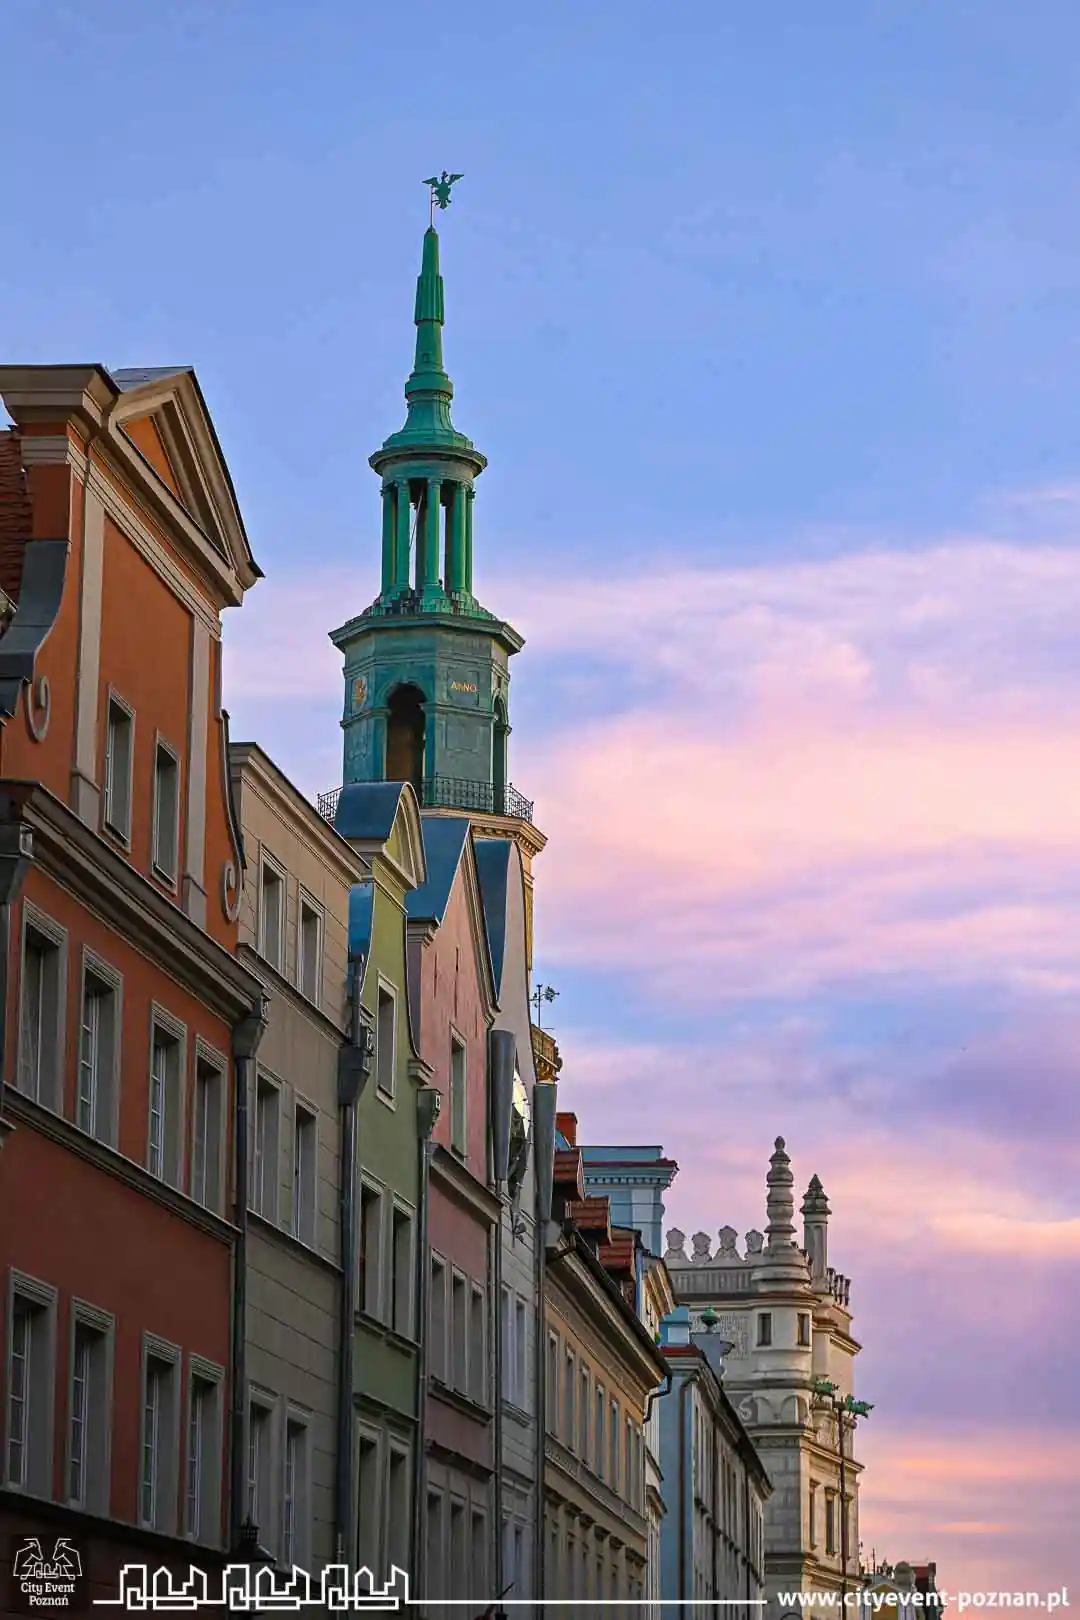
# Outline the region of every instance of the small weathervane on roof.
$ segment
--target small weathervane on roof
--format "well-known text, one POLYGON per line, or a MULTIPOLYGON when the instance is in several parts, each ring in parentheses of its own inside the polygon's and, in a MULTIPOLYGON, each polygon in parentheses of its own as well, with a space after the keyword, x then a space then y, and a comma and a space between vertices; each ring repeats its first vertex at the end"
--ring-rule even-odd
POLYGON ((451 190, 454 184, 464 176, 460 173, 450 174, 444 169, 440 177, 430 177, 423 183, 430 188, 430 216, 432 226, 434 221, 434 212, 436 207, 443 210, 449 206, 451 199, 451 190))

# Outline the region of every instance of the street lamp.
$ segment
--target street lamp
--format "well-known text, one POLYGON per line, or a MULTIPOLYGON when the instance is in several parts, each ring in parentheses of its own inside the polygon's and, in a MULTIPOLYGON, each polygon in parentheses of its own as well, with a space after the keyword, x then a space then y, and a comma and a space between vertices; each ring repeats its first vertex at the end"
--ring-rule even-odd
POLYGON ((811 1389, 816 1399, 814 1404, 831 1409, 836 1415, 838 1435, 840 1502, 841 1522, 841 1600, 842 1604, 847 1591, 848 1537, 848 1516, 846 1496, 846 1457, 844 1441, 845 1429, 850 1428, 853 1432, 859 1418, 868 1417, 874 1404, 861 1400, 857 1400, 851 1395, 839 1397, 839 1385, 820 1375, 811 1380, 811 1389))

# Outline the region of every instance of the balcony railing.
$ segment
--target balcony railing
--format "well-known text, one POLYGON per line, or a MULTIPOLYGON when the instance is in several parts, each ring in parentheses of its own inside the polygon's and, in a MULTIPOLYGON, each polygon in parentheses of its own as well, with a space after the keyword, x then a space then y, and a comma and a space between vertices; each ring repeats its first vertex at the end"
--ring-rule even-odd
MULTIPOLYGON (((419 797, 423 808, 455 809, 517 818, 532 823, 534 805, 511 785, 500 788, 488 783, 445 776, 434 776, 423 780, 419 797)), ((319 815, 333 823, 342 789, 338 788, 318 796, 316 803, 319 815)))

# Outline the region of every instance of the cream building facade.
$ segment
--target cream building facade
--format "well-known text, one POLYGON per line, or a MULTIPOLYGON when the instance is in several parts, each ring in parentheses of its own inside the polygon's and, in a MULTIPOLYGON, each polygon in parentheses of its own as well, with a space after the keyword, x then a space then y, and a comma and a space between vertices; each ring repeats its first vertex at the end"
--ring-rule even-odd
POLYGON ((723 1385, 766 1467, 773 1489, 766 1510, 766 1592, 773 1604, 778 1590, 842 1591, 858 1581, 858 1491, 862 1466, 852 1454, 854 1423, 846 1418, 841 1427, 835 1405, 854 1395, 854 1365, 860 1346, 853 1336, 849 1281, 828 1264, 828 1201, 815 1175, 802 1203, 803 1243, 796 1243, 793 1177, 783 1138, 778 1137, 767 1174, 767 1232, 749 1231, 740 1254, 734 1227, 723 1227, 715 1255, 708 1234, 695 1233, 689 1257, 683 1232, 670 1230, 665 1258, 679 1302, 689 1307, 695 1339, 709 1329, 732 1345, 724 1361, 723 1385), (835 1401, 822 1402, 814 1388, 824 1380, 835 1387, 835 1401))
POLYGON ((267 988, 269 1021, 259 1048, 255 1088, 248 1100, 249 1172, 249 1227, 247 1237, 248 1515, 258 1528, 259 1543, 282 1564, 318 1569, 335 1560, 335 1478, 339 1400, 338 1376, 341 1305, 338 1055, 346 1035, 348 890, 368 874, 366 866, 255 744, 236 744, 230 750, 232 788, 247 864, 240 905, 240 956, 267 988))

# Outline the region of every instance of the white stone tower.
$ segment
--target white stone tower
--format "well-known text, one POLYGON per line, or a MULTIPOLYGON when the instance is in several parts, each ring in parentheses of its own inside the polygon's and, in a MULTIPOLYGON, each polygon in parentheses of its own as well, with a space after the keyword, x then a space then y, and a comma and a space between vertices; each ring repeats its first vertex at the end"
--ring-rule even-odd
POLYGON ((690 1308, 694 1334, 709 1331, 732 1343, 724 1363, 724 1384, 769 1473, 775 1491, 766 1510, 766 1586, 774 1614, 776 1593, 787 1590, 849 1590, 858 1584, 858 1485, 861 1468, 852 1455, 853 1428, 845 1425, 843 1465, 834 1403, 853 1393, 853 1361, 860 1347, 851 1334, 850 1283, 827 1264, 829 1205, 817 1175, 812 1178, 803 1201, 803 1246, 796 1243, 794 1181, 784 1139, 777 1138, 767 1177, 767 1233, 747 1232, 744 1255, 739 1253, 735 1228, 721 1228, 719 1249, 711 1256, 708 1234, 694 1234, 692 1257, 686 1257, 684 1234, 671 1230, 665 1257, 678 1301, 690 1308), (814 1381, 826 1380, 836 1386, 835 1401, 823 1401, 815 1394, 814 1381), (845 1536, 840 1499, 841 1472, 848 1513, 845 1536))

